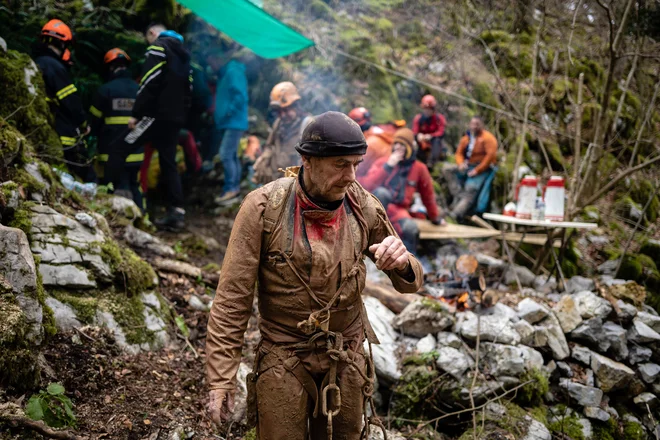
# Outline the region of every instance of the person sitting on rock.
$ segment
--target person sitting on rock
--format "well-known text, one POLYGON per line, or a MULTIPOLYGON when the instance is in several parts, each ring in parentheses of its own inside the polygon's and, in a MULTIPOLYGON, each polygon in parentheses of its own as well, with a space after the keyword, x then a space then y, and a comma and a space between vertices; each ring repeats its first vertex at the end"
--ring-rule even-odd
POLYGON ((455 157, 457 165, 445 166, 443 170, 443 174, 450 192, 453 197, 453 202, 449 215, 460 221, 474 206, 479 195, 479 202, 475 210, 476 214, 483 213, 487 208, 489 195, 496 168, 498 143, 494 135, 485 129, 483 121, 480 117, 473 117, 470 122, 469 130, 461 139, 455 157), (486 197, 481 197, 482 193, 486 197))
POLYGON ((429 94, 424 96, 421 101, 422 113, 416 115, 413 121, 413 132, 417 143, 419 147, 418 159, 427 165, 431 170, 439 160, 443 160, 446 155, 442 141, 444 136, 446 124, 446 120, 444 116, 436 111, 437 101, 435 97, 429 94))
MULTIPOLYGON (((118 47, 107 52, 104 57, 104 62, 108 81, 97 90, 89 111, 92 132, 98 140, 97 168, 101 183, 105 184, 109 182, 106 176, 105 169, 111 148, 122 140, 129 132, 127 126, 137 94, 139 86, 128 70, 131 60, 127 53, 118 47)), ((144 209, 143 198, 138 179, 138 174, 144 158, 144 146, 140 145, 138 149, 127 157, 120 175, 119 185, 115 189, 115 194, 124 196, 133 199, 137 206, 144 209)))
POLYGON ((83 138, 91 132, 87 124, 87 116, 80 97, 70 75, 69 68, 71 61, 71 54, 68 48, 74 38, 70 28, 60 20, 54 19, 44 25, 41 31, 39 41, 34 48, 33 53, 35 61, 41 72, 45 84, 47 99, 55 116, 55 129, 59 136, 63 149, 68 168, 74 174, 85 182, 92 182, 96 180, 87 152, 87 144, 83 138))
POLYGON ((419 229, 410 212, 415 193, 419 192, 422 201, 427 211, 428 218, 435 224, 443 223, 436 203, 433 182, 427 167, 416 159, 417 150, 412 131, 406 127, 397 131, 394 137, 392 153, 387 157, 382 158, 375 162, 367 175, 358 181, 378 198, 386 209, 390 220, 401 237, 408 250, 414 253, 417 245, 419 229))
POLYGON ((358 124, 364 133, 368 147, 366 154, 356 173, 357 178, 360 179, 366 175, 374 162, 383 157, 387 157, 391 154, 392 148, 393 133, 387 131, 377 125, 373 125, 371 121, 371 114, 367 108, 359 107, 350 111, 348 116, 358 124))

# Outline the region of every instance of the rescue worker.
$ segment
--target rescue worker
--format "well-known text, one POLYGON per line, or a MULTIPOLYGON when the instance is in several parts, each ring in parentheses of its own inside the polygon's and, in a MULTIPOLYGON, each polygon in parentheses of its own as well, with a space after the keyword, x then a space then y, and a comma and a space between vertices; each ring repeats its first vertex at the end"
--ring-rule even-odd
POLYGON ((227 421, 233 409, 237 371, 240 363, 243 338, 251 313, 256 284, 258 291, 261 340, 255 360, 255 374, 249 377, 249 414, 254 415, 256 405, 257 435, 260 440, 360 439, 365 418, 371 427, 379 421, 362 413, 373 391, 374 371, 370 356, 363 352, 364 339, 377 343, 361 299, 366 275, 364 256, 368 256, 387 274, 398 292, 415 293, 422 284, 423 274, 421 265, 407 250, 396 234, 381 204, 355 181, 355 170, 368 147, 358 125, 340 112, 328 112, 313 118, 295 149, 302 155, 302 165, 296 177, 285 177, 252 192, 246 197, 237 215, 230 238, 216 295, 209 319, 207 342, 207 375, 210 388, 209 412, 215 422, 227 421))
POLYGON ((224 173, 224 178, 222 194, 215 198, 215 203, 221 206, 227 206, 239 201, 242 168, 238 155, 238 150, 243 134, 248 128, 248 83, 245 71, 245 65, 233 58, 236 50, 230 50, 224 53, 214 52, 207 57, 208 64, 218 75, 215 98, 214 125, 213 144, 207 159, 211 159, 219 153, 224 173))
POLYGON ((146 38, 150 45, 147 49, 145 62, 136 100, 128 124, 130 132, 117 146, 110 151, 106 169, 107 177, 117 188, 120 183, 122 171, 127 157, 135 153, 148 141, 158 151, 162 181, 164 185, 167 212, 165 216, 154 221, 155 225, 163 229, 179 230, 184 227, 183 195, 180 176, 177 171, 176 158, 176 149, 179 132, 184 125, 191 103, 192 77, 190 63, 190 54, 183 44, 183 37, 174 31, 168 30, 161 24, 153 24, 147 29, 146 38))
POLYGON ((483 213, 487 207, 489 193, 495 173, 495 167, 497 160, 498 143, 494 135, 485 129, 483 121, 480 117, 473 117, 470 122, 469 129, 461 139, 455 155, 456 166, 446 166, 443 172, 449 191, 453 197, 453 201, 449 215, 453 218, 460 220, 473 208, 479 194, 483 192, 486 196, 485 202, 480 203, 481 207, 477 209, 477 213, 483 213))
POLYGON ((372 125, 370 112, 365 107, 359 107, 351 110, 348 115, 353 120, 360 126, 365 136, 368 147, 362 162, 355 173, 358 180, 362 177, 366 175, 371 168, 374 162, 383 157, 389 156, 392 150, 392 146, 393 134, 376 125, 372 125))
POLYGON ((444 149, 442 141, 444 136, 446 124, 446 120, 444 116, 436 111, 437 101, 434 96, 429 94, 422 97, 421 103, 422 113, 416 115, 413 121, 413 132, 417 143, 419 147, 418 159, 432 168, 440 160, 444 160, 446 153, 444 149))
MULTIPOLYGON (((98 89, 89 110, 92 133, 98 137, 98 150, 97 159, 100 181, 104 184, 108 184, 106 168, 109 155, 113 148, 121 143, 123 138, 130 132, 127 125, 131 116, 139 86, 132 78, 128 69, 131 60, 127 53, 118 47, 108 51, 104 57, 104 64, 106 68, 107 82, 98 89)), ((133 199, 137 206, 143 208, 143 199, 138 180, 138 174, 144 158, 144 146, 140 145, 138 149, 126 157, 118 185, 115 188, 115 193, 133 199)))
POLYGON ((46 88, 47 100, 55 116, 55 129, 59 136, 67 165, 71 172, 86 182, 93 182, 96 178, 90 163, 90 159, 87 154, 87 146, 83 138, 90 132, 82 102, 68 70, 71 60, 68 46, 72 43, 73 35, 69 27, 60 20, 54 19, 44 25, 41 31, 40 38, 34 49, 33 57, 42 74, 46 88))
POLYGON ((367 175, 359 180, 365 189, 372 192, 381 202, 386 209, 389 218, 409 251, 415 253, 419 234, 419 229, 410 212, 415 193, 418 192, 426 209, 429 220, 435 224, 440 224, 442 220, 436 202, 432 179, 426 166, 416 159, 417 148, 415 144, 412 131, 406 127, 397 131, 394 137, 392 153, 388 157, 384 157, 375 162, 367 175))
POLYGON ((270 96, 270 107, 277 112, 277 117, 273 124, 271 132, 264 146, 264 151, 255 163, 254 168, 255 172, 254 183, 265 184, 277 179, 282 174, 277 170, 300 164, 300 159, 295 150, 295 146, 299 140, 303 130, 311 118, 305 116, 300 106, 300 96, 295 85, 290 82, 283 82, 276 85, 272 90, 270 96))

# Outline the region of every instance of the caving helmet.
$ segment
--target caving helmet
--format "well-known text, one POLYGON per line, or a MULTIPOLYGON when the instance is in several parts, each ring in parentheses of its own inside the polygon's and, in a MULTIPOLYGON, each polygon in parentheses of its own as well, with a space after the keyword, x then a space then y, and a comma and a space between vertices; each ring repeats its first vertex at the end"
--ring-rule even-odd
POLYGON ((429 94, 424 96, 421 101, 421 106, 422 108, 435 109, 437 105, 437 101, 435 97, 434 96, 429 94))
POLYGON ((115 61, 124 61, 128 64, 132 61, 125 51, 119 48, 113 48, 106 53, 104 57, 104 64, 107 65, 115 61))
POLYGON ((73 39, 73 35, 70 28, 66 24, 60 20, 56 19, 52 19, 43 26, 41 33, 42 38, 49 38, 56 39, 66 44, 70 43, 73 39))
POLYGON ((291 82, 281 82, 272 89, 270 96, 270 106, 274 108, 286 108, 301 99, 301 98, 295 85, 291 82))
POLYGON ((347 115, 358 124, 361 128, 364 131, 368 130, 371 126, 371 114, 367 108, 363 107, 358 107, 351 110, 347 115))

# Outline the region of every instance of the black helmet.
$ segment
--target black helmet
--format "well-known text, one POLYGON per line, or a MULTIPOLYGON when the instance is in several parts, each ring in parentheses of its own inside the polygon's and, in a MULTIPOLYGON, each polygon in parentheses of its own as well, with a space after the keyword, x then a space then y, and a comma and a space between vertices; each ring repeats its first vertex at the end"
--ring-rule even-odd
POLYGON ((346 115, 339 112, 329 111, 313 118, 313 119, 304 129, 301 140, 296 146, 296 150, 302 155, 316 157, 328 157, 350 155, 365 155, 367 148, 367 144, 360 126, 346 115))

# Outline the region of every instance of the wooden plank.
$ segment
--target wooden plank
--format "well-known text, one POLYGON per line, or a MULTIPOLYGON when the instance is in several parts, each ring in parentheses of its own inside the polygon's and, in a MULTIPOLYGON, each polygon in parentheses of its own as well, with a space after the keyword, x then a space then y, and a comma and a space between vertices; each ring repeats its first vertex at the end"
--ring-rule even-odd
MULTIPOLYGON (((433 225, 430 221, 416 219, 420 232, 420 240, 443 239, 459 239, 496 238, 501 240, 502 236, 501 232, 495 229, 487 229, 485 228, 451 224, 443 225, 433 225)), ((526 234, 523 243, 541 246, 545 244, 547 240, 547 234, 526 234)), ((505 232, 506 241, 515 242, 519 242, 524 234, 515 232, 505 232)), ((556 240, 554 244, 556 248, 560 247, 560 240, 556 240)))

